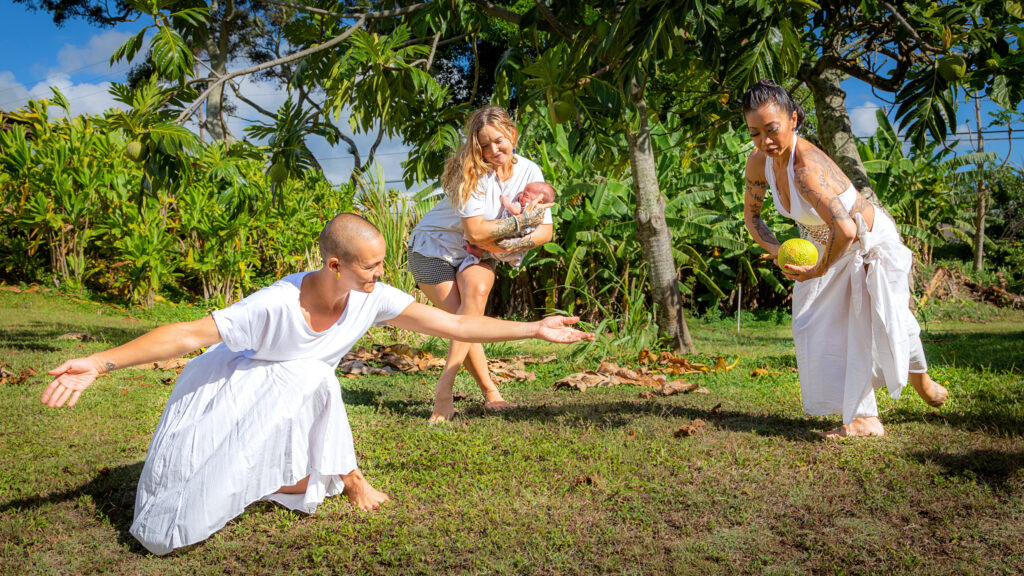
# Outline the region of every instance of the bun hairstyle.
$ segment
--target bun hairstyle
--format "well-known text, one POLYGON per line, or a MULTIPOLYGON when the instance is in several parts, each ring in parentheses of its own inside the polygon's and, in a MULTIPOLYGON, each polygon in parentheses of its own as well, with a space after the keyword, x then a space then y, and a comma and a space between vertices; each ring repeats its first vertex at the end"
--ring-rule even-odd
POLYGON ((742 109, 744 113, 756 110, 768 104, 774 104, 787 113, 797 112, 796 130, 803 126, 805 115, 804 111, 794 100, 787 90, 769 79, 761 79, 745 92, 742 98, 742 109))

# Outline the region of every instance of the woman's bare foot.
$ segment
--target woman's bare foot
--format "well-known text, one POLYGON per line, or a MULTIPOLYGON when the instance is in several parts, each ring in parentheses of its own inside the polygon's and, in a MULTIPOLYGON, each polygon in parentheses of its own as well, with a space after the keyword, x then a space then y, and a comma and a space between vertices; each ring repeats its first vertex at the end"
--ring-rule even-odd
POLYGON ((503 412, 514 408, 516 406, 500 398, 498 400, 486 401, 484 405, 485 410, 489 412, 496 413, 503 412))
POLYGON ((880 420, 876 417, 860 417, 854 419, 850 424, 841 426, 832 430, 820 433, 823 438, 832 439, 859 436, 883 436, 885 432, 880 420))
POLYGON ((349 474, 340 476, 344 486, 344 493, 347 497, 352 505, 366 511, 381 509, 382 504, 390 500, 386 494, 375 489, 371 486, 362 474, 360 470, 357 469, 349 474))
POLYGON ((926 373, 916 374, 912 372, 909 376, 910 382, 913 387, 918 394, 929 406, 937 408, 942 406, 946 401, 948 397, 948 391, 936 382, 926 373))
POLYGON ((305 494, 307 488, 309 476, 307 476, 294 485, 283 486, 277 490, 277 493, 288 494, 305 494))
POLYGON ((429 424, 451 421, 455 413, 454 403, 453 382, 446 382, 444 376, 436 383, 434 406, 433 411, 428 420, 429 424))

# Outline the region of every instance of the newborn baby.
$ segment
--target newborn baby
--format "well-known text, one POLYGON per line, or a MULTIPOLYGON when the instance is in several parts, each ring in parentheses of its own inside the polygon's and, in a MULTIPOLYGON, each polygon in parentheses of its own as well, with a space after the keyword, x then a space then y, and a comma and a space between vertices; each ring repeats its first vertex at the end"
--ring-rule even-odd
MULTIPOLYGON (((553 203, 555 195, 554 188, 545 182, 533 182, 526 185, 522 191, 511 201, 504 194, 500 198, 503 208, 497 219, 502 219, 521 214, 523 207, 535 202, 543 204, 553 203)), ((508 252, 488 253, 495 259, 508 263, 514 267, 519 267, 528 250, 517 252, 508 252)), ((505 237, 508 238, 516 238, 526 236, 535 230, 538 226, 529 226, 505 237)), ((469 266, 480 262, 480 257, 470 253, 460 266, 460 271, 469 266)))

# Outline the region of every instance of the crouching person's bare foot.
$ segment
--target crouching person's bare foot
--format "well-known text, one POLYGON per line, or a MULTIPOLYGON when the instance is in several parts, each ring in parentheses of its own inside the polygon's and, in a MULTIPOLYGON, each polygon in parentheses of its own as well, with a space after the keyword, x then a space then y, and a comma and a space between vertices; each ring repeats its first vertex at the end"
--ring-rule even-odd
POLYGON ((910 383, 918 394, 929 406, 937 408, 942 406, 946 401, 948 397, 948 390, 936 382, 926 373, 909 374, 910 383))
POLYGON ((844 425, 829 431, 821 433, 822 437, 829 439, 834 439, 859 436, 883 436, 885 432, 880 420, 876 417, 857 417, 850 424, 844 425))
POLYGON ((352 505, 367 511, 380 509, 382 504, 390 500, 388 496, 372 487, 362 474, 360 470, 357 469, 346 475, 342 475, 341 479, 344 485, 344 494, 349 500, 352 505))

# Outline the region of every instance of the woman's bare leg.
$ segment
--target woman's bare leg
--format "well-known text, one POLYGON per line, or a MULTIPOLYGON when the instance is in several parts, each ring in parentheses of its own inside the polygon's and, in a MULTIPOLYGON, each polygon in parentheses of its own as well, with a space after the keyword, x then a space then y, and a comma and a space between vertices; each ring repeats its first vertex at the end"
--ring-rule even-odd
MULTIPOLYGON (((453 382, 459 368, 468 353, 467 369, 478 384, 484 397, 486 409, 498 411, 512 407, 504 399, 491 379, 485 354, 482 345, 459 342, 453 342, 446 362, 445 371, 451 366, 455 368, 451 375, 453 382)), ((463 301, 457 314, 483 316, 485 312, 487 300, 494 283, 494 272, 489 264, 481 263, 469 267, 459 273, 456 278, 463 301)))
MULTIPOLYGON (((461 364, 456 366, 451 371, 446 360, 446 368, 437 382, 435 390, 435 399, 433 412, 429 419, 430 422, 450 420, 454 413, 454 405, 453 388, 455 377, 461 364)), ((461 294, 455 282, 445 282, 434 285, 428 285, 420 284, 419 287, 434 305, 450 313, 458 313, 462 303, 461 294)), ((486 359, 483 348, 480 344, 472 344, 468 356, 463 355, 466 360, 466 368, 483 390, 486 385, 494 386, 490 382, 486 359)), ((454 343, 449 341, 449 358, 454 343)))

